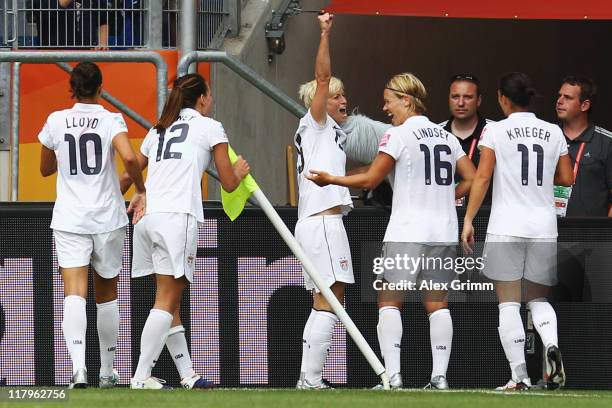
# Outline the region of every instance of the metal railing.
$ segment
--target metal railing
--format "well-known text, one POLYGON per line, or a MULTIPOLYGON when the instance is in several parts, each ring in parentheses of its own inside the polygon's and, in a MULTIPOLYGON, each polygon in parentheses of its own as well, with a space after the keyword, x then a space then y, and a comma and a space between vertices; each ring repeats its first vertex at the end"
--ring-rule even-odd
MULTIPOLYGON (((11 156, 12 174, 11 183, 12 187, 11 196, 11 201, 17 201, 18 197, 19 169, 19 133, 20 101, 20 64, 25 63, 52 63, 84 61, 129 62, 144 62, 153 63, 156 68, 157 98, 157 116, 160 116, 164 106, 166 97, 168 74, 167 64, 158 53, 150 51, 120 51, 114 52, 66 51, 44 52, 0 52, 0 62, 14 62, 13 73, 13 81, 11 103, 11 156)), ((114 105, 118 107, 144 127, 149 124, 146 120, 115 98, 106 93, 104 96, 114 105)), ((70 70, 68 66, 62 65, 63 69, 70 70)))
POLYGON ((218 62, 222 63, 241 77, 249 82, 284 108, 297 117, 300 118, 306 114, 306 109, 286 94, 280 89, 265 79, 258 73, 248 66, 236 58, 224 52, 218 51, 194 51, 184 55, 180 60, 177 70, 177 76, 180 77, 186 75, 191 64, 195 62, 218 62))
MULTIPOLYGON (((105 49, 162 48, 177 48, 180 21, 179 17, 181 0, 90 0, 86 2, 79 0, 0 0, 0 46, 16 48, 67 48, 72 49, 95 48, 105 49)), ((244 0, 196 0, 190 0, 195 2, 194 20, 197 25, 197 49, 219 48, 226 34, 237 35, 240 22, 240 11, 244 0)))

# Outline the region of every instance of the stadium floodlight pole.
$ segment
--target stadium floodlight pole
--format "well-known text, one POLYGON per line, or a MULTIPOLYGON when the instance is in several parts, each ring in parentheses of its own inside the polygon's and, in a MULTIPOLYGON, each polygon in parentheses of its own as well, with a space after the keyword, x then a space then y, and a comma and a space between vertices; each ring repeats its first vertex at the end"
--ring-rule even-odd
POLYGON ((253 196, 257 201, 259 205, 288 246, 301 263, 308 274, 314 282, 321 293, 331 306, 333 311, 339 319, 344 325, 347 331, 374 371, 381 378, 385 391, 390 388, 388 375, 384 367, 357 327, 331 290, 322 279, 312 263, 308 258, 299 244, 262 191, 259 189, 253 192, 253 196))

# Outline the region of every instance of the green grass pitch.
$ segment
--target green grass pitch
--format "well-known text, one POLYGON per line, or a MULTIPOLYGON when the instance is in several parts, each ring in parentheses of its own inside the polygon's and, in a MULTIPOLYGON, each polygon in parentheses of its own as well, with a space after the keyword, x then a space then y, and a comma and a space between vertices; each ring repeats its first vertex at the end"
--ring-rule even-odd
POLYGON ((343 408, 375 407, 388 408, 402 407, 429 408, 442 408, 446 407, 461 408, 485 407, 490 408, 539 408, 612 407, 612 391, 534 391, 506 393, 499 393, 487 390, 456 390, 444 392, 413 390, 390 391, 352 390, 300 391, 284 389, 221 389, 205 391, 189 391, 180 389, 166 390, 132 390, 124 388, 105 390, 91 388, 84 390, 70 390, 66 401, 33 401, 7 402, 6 397, 0 403, 0 407, 13 408, 39 407, 46 408, 58 407, 111 408, 150 408, 157 407, 172 408, 176 407, 185 408, 205 407, 218 408, 228 407, 265 408, 285 407, 290 408, 322 408, 326 407, 343 408))

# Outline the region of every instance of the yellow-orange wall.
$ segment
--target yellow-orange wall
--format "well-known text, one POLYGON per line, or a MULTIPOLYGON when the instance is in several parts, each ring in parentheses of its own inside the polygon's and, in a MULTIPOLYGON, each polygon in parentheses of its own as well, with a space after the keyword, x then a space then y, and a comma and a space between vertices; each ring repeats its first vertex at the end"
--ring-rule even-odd
MULTIPOLYGON (((40 155, 40 145, 37 139, 37 135, 51 112, 69 107, 75 103, 69 92, 68 74, 53 64, 22 64, 21 75, 19 177, 19 201, 55 201, 56 175, 44 179, 39 173, 40 155)), ((129 106, 153 124, 156 119, 156 78, 154 65, 147 63, 99 63, 103 76, 103 88, 108 92, 129 106)), ((147 131, 124 114, 128 126, 130 139, 134 148, 138 149, 147 131)), ((176 70, 178 59, 177 51, 159 51, 168 65, 168 73, 169 85, 176 79, 176 70)), ((197 70, 209 80, 210 74, 210 65, 200 63, 197 70)), ((102 99, 100 103, 112 112, 118 111, 102 99)), ((118 158, 118 171, 122 171, 123 167, 118 158)), ((126 196, 131 196, 131 190, 126 196)))

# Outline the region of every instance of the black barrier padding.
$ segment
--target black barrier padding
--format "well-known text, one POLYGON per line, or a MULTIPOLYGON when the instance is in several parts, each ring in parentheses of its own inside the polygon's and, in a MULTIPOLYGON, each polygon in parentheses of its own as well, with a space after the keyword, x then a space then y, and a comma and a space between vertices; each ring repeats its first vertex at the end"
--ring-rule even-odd
MULTIPOLYGON (((612 343, 612 303, 574 302, 569 301, 594 299, 601 285, 599 277, 606 274, 605 264, 584 264, 590 253, 602 249, 601 243, 612 242, 612 221, 605 219, 564 219, 559 222, 559 242, 582 243, 575 247, 570 246, 567 273, 556 290, 553 304, 558 314, 560 347, 563 352, 569 387, 598 389, 612 388, 612 380, 607 372, 612 364, 612 351, 604 345, 612 343), (582 276, 576 273, 577 266, 583 266, 582 276)), ((219 373, 221 386, 251 386, 240 379, 245 370, 262 370, 257 367, 246 367, 241 358, 241 322, 249 322, 249 314, 239 304, 238 265, 246 258, 265 258, 266 267, 279 260, 292 258, 292 254, 261 211, 248 209, 232 224, 219 209, 206 208, 206 219, 216 221, 216 245, 198 248, 198 258, 216 259, 218 280, 218 315, 204 311, 204 319, 218 318, 219 373)), ((23 258, 32 260, 33 294, 31 301, 34 314, 33 328, 35 341, 34 378, 37 385, 53 385, 56 380, 54 353, 54 322, 61 317, 53 314, 53 275, 52 233, 49 229, 51 204, 3 205, 0 209, 0 268, 6 259, 23 258)), ((477 295, 466 293, 464 302, 452 302, 450 308, 454 324, 453 348, 447 378, 452 387, 492 387, 504 384, 511 375, 497 333, 498 307, 489 297, 485 303, 477 295)), ((302 330, 310 309, 311 298, 301 287, 282 285, 270 297, 267 304, 267 345, 254 351, 267 365, 267 383, 258 385, 294 387, 299 374, 302 330)), ((357 209, 344 219, 351 247, 356 283, 347 288, 345 301, 348 312, 372 348, 379 354, 376 330, 378 314, 375 302, 362 302, 360 289, 361 245, 366 242, 381 242, 390 213, 380 209, 357 209)), ((429 379, 431 364, 428 318, 419 302, 407 302, 403 309, 402 372, 406 386, 423 386, 429 379)), ((138 361, 141 331, 154 301, 154 284, 152 276, 130 281, 131 339, 132 374, 138 361)), ((346 372, 347 387, 370 387, 379 381, 351 339, 347 336, 346 367, 331 367, 346 372)), ((99 366, 95 303, 91 297, 88 303, 87 361, 90 382, 96 385, 99 366)), ((165 349, 152 373, 174 385, 180 381, 171 357, 165 349)), ((187 291, 180 308, 188 341, 193 337, 189 293, 187 291)), ((536 381, 541 370, 541 345, 536 343, 536 353, 527 355, 530 375, 536 381)), ((13 359, 2 359, 0 378, 12 378, 21 369, 13 359)), ((279 214, 292 231, 298 218, 295 209, 279 208, 279 214)), ((484 241, 488 214, 483 212, 475 220, 477 240, 484 241)), ((0 341, 5 341, 11 322, 4 303, 5 332, 0 341)), ((0 293, 4 302, 12 291, 0 282, 0 293)), ((128 228, 127 254, 131 255, 132 228, 128 228)), ((10 302, 22 302, 27 308, 27 300, 8 298, 10 302)), ((269 270, 256 270, 253 274, 270 274, 269 270)), ((527 315, 524 304, 521 311, 526 325, 527 315)), ((196 296, 205 296, 207 292, 195 291, 196 296)), ((23 373, 23 379, 33 374, 23 373)))
POLYGON ((288 286, 277 290, 271 298, 268 307, 268 322, 267 326, 268 336, 268 385, 272 387, 288 387, 295 386, 299 377, 301 364, 301 347, 304 327, 312 309, 312 296, 303 287, 295 286, 288 286), (300 349, 296 351, 296 344, 300 345, 300 349))

